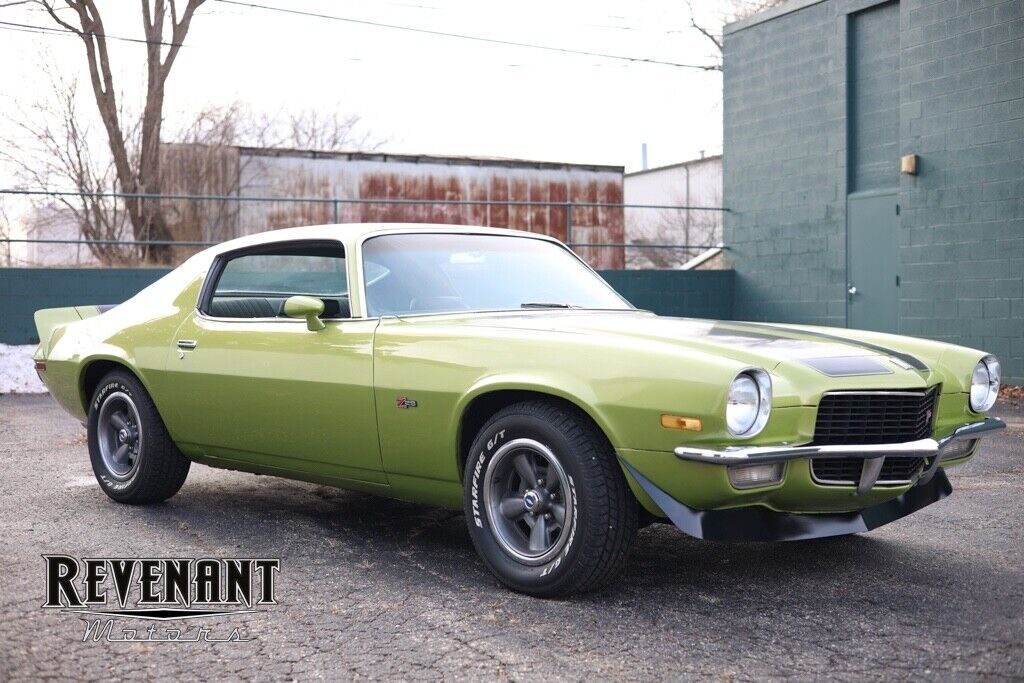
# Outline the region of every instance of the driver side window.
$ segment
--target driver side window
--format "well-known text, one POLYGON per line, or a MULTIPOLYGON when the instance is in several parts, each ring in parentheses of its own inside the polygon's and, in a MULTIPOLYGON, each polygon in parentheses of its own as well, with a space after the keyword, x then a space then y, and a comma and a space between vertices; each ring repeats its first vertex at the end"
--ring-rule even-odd
POLYGON ((336 242, 307 241, 266 245, 222 256, 214 266, 213 273, 217 280, 200 309, 212 317, 238 319, 284 318, 284 302, 291 296, 302 295, 321 299, 324 303, 323 319, 351 318, 348 293, 344 248, 336 242))

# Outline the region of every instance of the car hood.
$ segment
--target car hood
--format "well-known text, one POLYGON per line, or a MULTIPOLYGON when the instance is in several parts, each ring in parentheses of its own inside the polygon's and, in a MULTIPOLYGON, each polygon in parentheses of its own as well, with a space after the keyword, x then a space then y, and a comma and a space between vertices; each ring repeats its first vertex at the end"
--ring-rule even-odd
POLYGON ((629 345, 641 343, 668 344, 728 358, 754 366, 772 370, 783 364, 796 364, 830 377, 906 374, 920 384, 922 373, 930 369, 921 359, 905 351, 844 336, 842 329, 808 328, 773 324, 664 317, 640 311, 607 312, 560 310, 499 314, 474 318, 473 325, 539 330, 569 334, 603 335, 629 345))

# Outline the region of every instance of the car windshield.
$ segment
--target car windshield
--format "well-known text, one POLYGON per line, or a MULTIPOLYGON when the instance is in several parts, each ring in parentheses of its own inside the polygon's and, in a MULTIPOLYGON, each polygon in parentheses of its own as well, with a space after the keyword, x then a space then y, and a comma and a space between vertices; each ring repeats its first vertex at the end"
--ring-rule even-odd
POLYGON ((368 316, 548 308, 633 309, 629 304, 565 248, 544 240, 511 236, 438 233, 409 233, 373 237, 363 244, 363 256, 368 316))

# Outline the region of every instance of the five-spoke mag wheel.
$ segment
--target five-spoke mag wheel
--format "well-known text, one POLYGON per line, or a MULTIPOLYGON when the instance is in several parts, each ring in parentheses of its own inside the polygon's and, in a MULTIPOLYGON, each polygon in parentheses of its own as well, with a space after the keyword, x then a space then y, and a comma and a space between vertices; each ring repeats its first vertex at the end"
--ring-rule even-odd
POLYGON ((100 407, 97 422, 97 444, 104 462, 111 476, 120 481, 129 478, 138 465, 140 452, 142 447, 142 439, 139 426, 141 421, 136 405, 128 395, 121 391, 115 391, 105 397, 100 407))
POLYGON ((629 489, 610 442, 587 415, 571 404, 551 398, 516 402, 495 412, 478 432, 467 453, 464 474, 465 511, 467 526, 477 552, 494 575, 509 587, 535 596, 552 597, 592 590, 621 572, 637 531, 637 503, 629 489))
POLYGON ((550 448, 535 440, 523 438, 504 444, 495 452, 484 482, 483 494, 489 520, 498 541, 506 552, 526 564, 542 564, 559 552, 565 542, 574 510, 574 503, 565 471, 550 448))
POLYGON ((107 495, 118 502, 133 504, 155 503, 166 499, 179 490, 188 474, 190 462, 178 449, 169 434, 151 398, 139 379, 126 370, 112 370, 101 379, 92 394, 87 424, 90 458, 98 482, 107 495))

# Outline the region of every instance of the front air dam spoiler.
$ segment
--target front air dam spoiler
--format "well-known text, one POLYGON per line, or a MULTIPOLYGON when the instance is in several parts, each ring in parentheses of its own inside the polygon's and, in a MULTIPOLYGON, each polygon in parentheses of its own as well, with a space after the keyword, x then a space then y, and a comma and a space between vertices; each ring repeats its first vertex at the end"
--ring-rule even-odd
POLYGON ((939 469, 929 481, 914 486, 895 499, 854 512, 809 514, 779 512, 760 505, 713 511, 696 510, 677 501, 646 478, 633 467, 620 459, 627 471, 680 530, 693 537, 709 540, 746 542, 803 540, 866 532, 906 516, 946 497, 952 492, 952 487, 943 470, 939 469))

